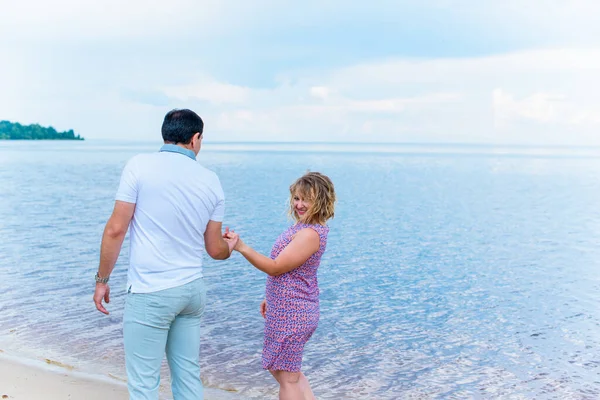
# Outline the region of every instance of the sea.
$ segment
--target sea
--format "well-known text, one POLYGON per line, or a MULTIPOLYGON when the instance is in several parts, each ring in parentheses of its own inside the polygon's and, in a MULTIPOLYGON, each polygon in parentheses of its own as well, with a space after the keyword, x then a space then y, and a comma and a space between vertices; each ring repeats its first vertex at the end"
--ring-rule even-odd
MULTIPOLYGON (((554 147, 451 144, 204 143, 197 161, 218 174, 226 195, 225 223, 257 250, 267 255, 278 235, 292 223, 286 214, 290 183, 307 171, 321 171, 333 180, 338 199, 327 245, 319 270, 322 320, 305 350, 303 369, 318 399, 600 399, 600 147, 554 147)), ((102 231, 111 212, 123 165, 135 154, 158 151, 162 142, 85 141, 0 141, 0 349, 34 359, 54 361, 86 373, 125 379, 122 329, 128 250, 127 238, 111 279, 110 316, 96 312, 92 299, 102 231)), ((201 371, 206 388, 242 399, 277 399, 277 382, 260 366, 264 324, 258 308, 264 296, 265 276, 236 253, 228 261, 205 260, 204 272, 209 298, 202 324, 201 371)), ((163 366, 163 398, 169 398, 167 364, 163 366)))

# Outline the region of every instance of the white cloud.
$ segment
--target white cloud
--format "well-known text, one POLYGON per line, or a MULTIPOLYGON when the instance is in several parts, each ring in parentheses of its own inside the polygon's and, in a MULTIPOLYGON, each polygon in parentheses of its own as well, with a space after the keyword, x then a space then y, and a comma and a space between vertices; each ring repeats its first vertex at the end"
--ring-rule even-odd
MULTIPOLYGON (((51 3, 28 0, 17 2, 1 0, 3 22, 0 26, 0 49, 6 62, 0 63, 0 119, 35 122, 75 131, 89 138, 112 137, 138 139, 155 139, 164 113, 175 106, 197 109, 218 140, 464 141, 476 142, 600 144, 597 132, 600 127, 600 73, 600 36, 593 17, 600 8, 600 3, 589 0, 560 1, 550 0, 483 2, 460 0, 434 0, 426 2, 384 0, 373 3, 322 2, 311 0, 299 7, 272 0, 241 3, 232 0, 114 1, 94 1, 58 0, 51 3), (264 58, 264 70, 269 68, 268 41, 296 27, 329 26, 354 26, 387 22, 394 26, 407 19, 417 27, 426 24, 426 13, 444 16, 467 34, 481 32, 483 39, 533 36, 558 38, 566 43, 563 47, 540 50, 526 50, 486 56, 413 58, 396 56, 392 46, 385 57, 376 59, 346 60, 332 67, 320 66, 316 59, 304 67, 291 67, 287 59, 269 75, 275 86, 258 88, 218 69, 238 61, 243 72, 245 62, 234 57, 236 49, 221 45, 223 38, 264 58), (593 43, 587 48, 575 49, 573 43, 593 43)), ((296 48, 285 41, 275 43, 290 57, 309 43, 301 42, 296 48)), ((418 31, 414 36, 399 36, 397 40, 417 42, 426 35, 418 31)), ((351 36, 349 29, 347 41, 364 39, 351 36)))
POLYGON ((164 88, 164 93, 168 96, 180 101, 184 102, 196 100, 204 100, 217 105, 232 103, 242 103, 248 100, 251 90, 247 88, 225 83, 218 82, 211 78, 205 77, 197 83, 190 85, 183 85, 167 87, 164 88))
POLYGON ((534 93, 518 100, 512 94, 504 92, 501 88, 493 91, 494 126, 497 131, 504 131, 511 130, 522 131, 519 127, 519 123, 527 123, 529 127, 537 126, 537 130, 552 129, 562 129, 566 140, 573 132, 579 135, 578 143, 600 143, 597 132, 600 127, 600 102, 588 103, 581 103, 581 97, 574 99, 569 99, 565 95, 548 93, 534 93))
POLYGON ((520 100, 516 100, 513 95, 506 93, 501 89, 497 89, 493 91, 493 105, 496 125, 499 126, 506 121, 510 123, 511 120, 518 118, 523 118, 544 124, 555 122, 574 122, 571 115, 564 114, 569 105, 564 96, 560 95, 545 93, 536 93, 520 100))
POLYGON ((600 50, 545 50, 522 52, 498 56, 461 59, 405 60, 376 62, 306 75, 299 79, 287 77, 296 84, 271 90, 249 90, 242 118, 234 111, 223 111, 215 128, 224 133, 252 132, 255 139, 272 139, 279 134, 288 139, 376 141, 457 141, 511 143, 572 144, 600 144, 600 139, 596 133, 600 126, 600 94, 593 89, 600 86, 600 50), (303 90, 308 96, 302 97, 303 90))
POLYGON ((17 2, 13 1, 1 1, 3 23, 0 26, 0 36, 10 35, 12 40, 28 38, 44 42, 49 40, 80 41, 87 39, 116 39, 121 40, 128 37, 139 37, 156 36, 173 31, 177 33, 193 30, 210 30, 218 27, 217 23, 224 10, 218 1, 172 0, 168 2, 160 0, 129 1, 109 0, 58 0, 50 1, 22 0, 17 2))
POLYGON ((47 42, 59 39, 64 41, 101 40, 148 37, 178 39, 194 36, 216 38, 220 35, 235 35, 240 32, 278 34, 292 29, 339 24, 353 27, 374 25, 405 26, 410 24, 418 30, 419 26, 447 25, 454 31, 472 29, 486 35, 494 31, 503 36, 519 37, 526 40, 528 36, 559 38, 569 42, 594 40, 597 44, 600 31, 596 16, 600 10, 600 4, 595 0, 528 0, 481 1, 473 0, 379 0, 361 2, 306 0, 301 4, 278 0, 255 0, 251 2, 236 0, 100 0, 55 0, 50 2, 41 0, 0 0, 3 20, 0 26, 0 38, 9 35, 11 40, 26 38, 47 42))
POLYGON ((329 96, 330 92, 329 88, 322 86, 314 86, 310 88, 310 95, 316 98, 326 99, 329 96))
MULTIPOLYGON (((0 96, 0 106, 9 119, 53 124, 59 128, 74 128, 83 135, 91 138, 108 137, 154 138, 163 115, 170 108, 189 106, 200 113, 217 140, 413 141, 581 144, 600 144, 600 139, 596 133, 600 127, 600 93, 594 89, 600 86, 600 50, 542 50, 473 58, 414 60, 388 60, 317 72, 289 74, 278 87, 270 89, 254 89, 225 82, 175 65, 163 76, 160 69, 137 79, 134 70, 122 70, 114 76, 115 87, 103 87, 86 81, 74 82, 66 77, 55 79, 33 74, 34 68, 24 65, 3 67, 12 77, 0 73, 0 83, 11 96, 0 96), (159 106, 122 95, 123 87, 164 96, 159 106), (174 73, 186 78, 178 85, 164 85, 174 73), (27 82, 24 88, 15 82, 27 82)), ((107 72, 103 81, 109 81, 112 74, 107 72)))

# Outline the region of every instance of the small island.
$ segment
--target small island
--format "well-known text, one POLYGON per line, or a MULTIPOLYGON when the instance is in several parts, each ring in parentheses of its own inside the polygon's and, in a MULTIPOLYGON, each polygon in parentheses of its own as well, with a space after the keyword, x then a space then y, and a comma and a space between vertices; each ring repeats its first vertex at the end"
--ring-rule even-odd
POLYGON ((7 121, 0 121, 0 140, 84 140, 84 138, 70 130, 62 132, 58 132, 54 127, 43 127, 38 124, 27 125, 23 125, 19 123, 14 123, 7 121))

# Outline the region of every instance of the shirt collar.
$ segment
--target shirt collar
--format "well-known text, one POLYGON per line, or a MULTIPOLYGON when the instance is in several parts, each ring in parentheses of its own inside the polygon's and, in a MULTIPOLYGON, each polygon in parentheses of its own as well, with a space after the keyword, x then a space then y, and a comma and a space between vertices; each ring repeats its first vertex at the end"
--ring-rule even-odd
POLYGON ((165 144, 161 147, 160 152, 170 152, 182 154, 194 160, 196 160, 196 156, 194 152, 195 151, 190 150, 174 144, 165 144))

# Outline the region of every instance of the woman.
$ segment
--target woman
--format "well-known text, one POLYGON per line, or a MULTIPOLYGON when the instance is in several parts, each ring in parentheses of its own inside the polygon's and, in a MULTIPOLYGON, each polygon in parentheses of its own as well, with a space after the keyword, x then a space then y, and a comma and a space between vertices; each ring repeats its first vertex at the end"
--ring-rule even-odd
POLYGON ((315 399, 308 381, 301 371, 302 357, 304 346, 317 328, 319 317, 319 291, 317 279, 317 270, 326 247, 329 228, 325 223, 333 217, 336 198, 333 184, 328 177, 317 172, 310 172, 301 177, 290 186, 290 214, 296 222, 276 239, 269 258, 262 255, 244 243, 234 231, 226 232, 226 238, 230 240, 239 240, 233 249, 239 252, 256 268, 268 274, 266 286, 266 297, 261 304, 260 311, 265 319, 264 344, 262 359, 263 368, 269 370, 280 385, 279 400, 315 399))

